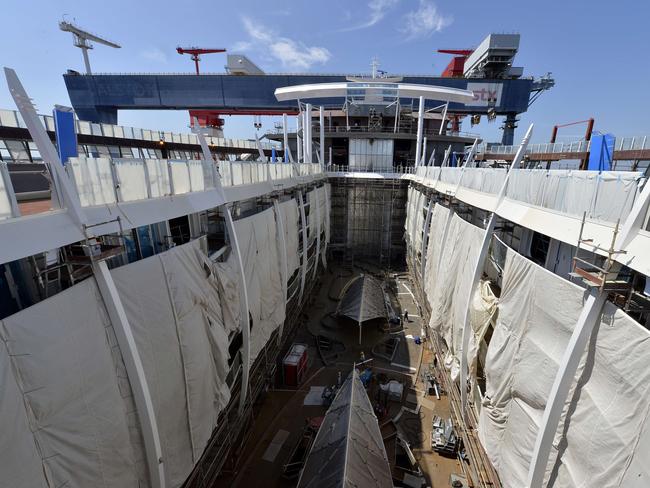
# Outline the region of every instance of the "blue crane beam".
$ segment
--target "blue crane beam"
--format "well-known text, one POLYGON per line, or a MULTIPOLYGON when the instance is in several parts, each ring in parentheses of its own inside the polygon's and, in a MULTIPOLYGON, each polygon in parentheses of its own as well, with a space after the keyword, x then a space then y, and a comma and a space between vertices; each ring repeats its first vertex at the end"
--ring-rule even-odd
MULTIPOLYGON (((146 109, 151 110, 190 110, 194 109, 217 110, 227 113, 248 112, 277 113, 296 111, 295 102, 279 102, 275 99, 274 92, 276 88, 295 85, 346 81, 346 75, 291 74, 275 75, 253 75, 205 74, 200 76, 185 74, 116 74, 84 75, 70 73, 63 75, 71 103, 80 119, 104 123, 117 124, 118 110, 146 109)), ((461 79, 420 76, 404 76, 402 82, 409 83, 443 86, 471 90, 476 94, 476 102, 470 105, 450 104, 450 111, 461 114, 487 114, 491 108, 499 115, 513 116, 527 110, 533 83, 532 79, 499 80, 461 79)), ((327 99, 323 100, 310 100, 311 104, 340 108, 345 100, 327 99)), ((429 101, 427 107, 435 107, 435 101, 429 101)))

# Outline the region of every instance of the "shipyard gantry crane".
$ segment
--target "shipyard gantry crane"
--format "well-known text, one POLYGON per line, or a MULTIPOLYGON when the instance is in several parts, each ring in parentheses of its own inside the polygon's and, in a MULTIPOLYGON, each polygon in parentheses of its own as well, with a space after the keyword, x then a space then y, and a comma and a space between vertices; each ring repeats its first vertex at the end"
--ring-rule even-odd
POLYGON ((110 47, 115 48, 121 48, 121 46, 97 35, 91 33, 70 22, 64 20, 58 23, 61 31, 72 33, 74 46, 79 47, 82 51, 87 74, 92 74, 88 53, 88 49, 93 49, 93 45, 88 41, 90 41, 110 47))
POLYGON ((191 54, 191 59, 195 62, 196 74, 199 75, 200 73, 199 67, 200 55, 204 54, 219 53, 227 51, 226 49, 220 48, 205 48, 191 47, 187 48, 177 47, 177 52, 182 55, 183 54, 191 54))

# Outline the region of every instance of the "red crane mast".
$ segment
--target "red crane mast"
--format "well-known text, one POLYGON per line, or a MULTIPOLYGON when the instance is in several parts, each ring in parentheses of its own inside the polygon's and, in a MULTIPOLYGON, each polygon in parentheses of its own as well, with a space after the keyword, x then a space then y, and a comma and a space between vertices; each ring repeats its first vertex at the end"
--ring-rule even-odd
POLYGON ((226 52, 226 49, 220 48, 205 48, 191 47, 187 48, 177 47, 177 52, 182 55, 183 54, 191 54, 191 59, 195 62, 196 74, 199 75, 200 73, 199 67, 200 55, 205 54, 226 52))
POLYGON ((440 76, 444 77, 463 77, 465 60, 472 54, 473 50, 469 49, 438 49, 437 53, 451 54, 456 56, 451 61, 440 76))

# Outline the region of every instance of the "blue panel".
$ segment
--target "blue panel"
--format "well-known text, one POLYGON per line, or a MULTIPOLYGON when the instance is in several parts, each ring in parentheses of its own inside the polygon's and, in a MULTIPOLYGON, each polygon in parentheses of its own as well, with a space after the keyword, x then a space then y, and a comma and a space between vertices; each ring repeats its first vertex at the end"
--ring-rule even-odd
POLYGON ((137 235, 140 251, 142 258, 151 257, 154 253, 154 249, 152 240, 149 231, 149 226, 141 226, 136 229, 137 235))
POLYGON ((59 158, 62 164, 65 164, 69 158, 78 156, 77 141, 77 137, 74 120, 74 113, 71 108, 57 106, 53 112, 55 126, 56 144, 59 158))
POLYGON ((611 167, 615 144, 615 136, 611 134, 592 134, 589 158, 587 170, 596 171, 609 171, 611 167))
MULTIPOLYGON (((168 110, 173 109, 256 110, 293 111, 298 107, 295 101, 279 102, 275 99, 274 92, 276 88, 303 84, 347 81, 344 75, 248 75, 244 76, 224 75, 87 75, 83 76, 67 74, 64 78, 71 102, 80 117, 86 117, 90 120, 108 122, 117 109, 153 109, 168 110)), ((485 94, 500 92, 500 98, 495 107, 498 114, 513 114, 526 112, 533 81, 529 79, 505 80, 461 79, 421 76, 404 76, 403 83, 409 83, 467 89, 469 83, 474 91, 485 94)), ((490 107, 484 99, 467 106, 455 103, 450 104, 450 110, 457 113, 486 114, 490 107)), ((331 108, 336 107, 340 108, 345 100, 340 99, 311 99, 310 104, 331 108)), ((427 101, 426 108, 432 108, 442 102, 427 101)), ((410 99, 403 99, 403 103, 410 103, 410 99)))

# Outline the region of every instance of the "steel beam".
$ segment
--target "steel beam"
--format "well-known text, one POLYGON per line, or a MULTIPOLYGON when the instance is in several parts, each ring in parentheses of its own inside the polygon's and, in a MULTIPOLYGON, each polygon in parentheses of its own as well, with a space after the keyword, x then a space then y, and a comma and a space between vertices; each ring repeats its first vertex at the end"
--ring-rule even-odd
POLYGON ((157 422, 152 400, 142 363, 131 327, 111 274, 105 261, 94 262, 92 267, 94 276, 113 327, 124 362, 128 377, 133 393, 141 428, 150 480, 153 487, 162 488, 166 486, 165 481, 164 464, 157 422))
MULTIPOLYGON (((313 271, 312 275, 312 279, 315 279, 316 277, 318 266, 318 262, 320 254, 321 238, 321 227, 320 204, 320 199, 319 195, 322 187, 318 187, 313 190, 315 196, 316 216, 317 223, 316 246, 315 262, 313 271)), ((312 210, 310 206, 310 216, 312 210)))
POLYGON ((302 191, 298 191, 298 201, 302 225, 302 237, 303 235, 302 246, 303 250, 302 252, 301 275, 301 281, 299 297, 299 305, 302 301, 305 286, 307 269, 308 241, 304 203, 302 191))
POLYGON ((250 311, 246 280, 245 270, 238 240, 230 209, 227 205, 223 205, 223 210, 228 234, 231 246, 233 252, 238 266, 240 277, 240 324, 243 342, 242 347, 242 383, 240 396, 239 413, 241 414, 244 409, 249 387, 250 361, 250 311))
POLYGON ((526 487, 531 488, 541 488, 543 483, 553 441, 570 389, 574 382, 576 372, 593 330, 601 315, 603 307, 607 297, 607 292, 602 292, 595 287, 587 298, 565 351, 548 398, 534 448, 528 473, 526 487))
MULTIPOLYGON (((277 228, 276 230, 279 236, 278 241, 281 249, 280 256, 280 268, 282 272, 283 299, 284 306, 286 311, 286 306, 288 291, 288 261, 286 241, 285 228, 284 221, 278 198, 274 198, 273 205, 277 228)), ((278 343, 280 343, 283 333, 283 329, 284 321, 279 325, 278 343)))
POLYGON ((424 104, 424 97, 420 95, 419 99, 418 122, 417 126, 416 147, 415 166, 417 167, 420 161, 421 155, 421 150, 423 131, 424 104))
POLYGON ((319 117, 320 133, 319 144, 320 162, 323 167, 325 164, 325 143, 324 114, 324 110, 323 106, 320 106, 319 111, 319 117))
POLYGON ((513 170, 518 169, 523 158, 527 147, 533 132, 533 125, 531 124, 518 149, 516 156, 507 173, 496 200, 495 208, 491 213, 487 226, 484 232, 482 241, 477 260, 474 266, 473 275, 464 312, 462 335, 462 344, 460 352, 461 365, 460 370, 461 409, 463 417, 467 422, 467 396, 468 362, 467 353, 469 346, 470 335, 472 332, 470 312, 474 292, 478 285, 483 272, 484 266, 495 225, 496 219, 496 211, 500 203, 504 200, 508 182, 513 170))
MULTIPOLYGON (((581 359, 589 341, 595 326, 601 315, 608 293, 597 288, 593 288, 587 298, 565 351, 548 398, 536 440, 534 449, 529 468, 526 487, 531 488, 542 488, 553 442, 571 387, 575 380, 575 375, 581 359)), ((636 200, 630 213, 624 221, 621 232, 618 236, 615 243, 617 250, 626 247, 642 226, 650 201, 650 184, 646 183, 644 188, 636 200)), ((618 274, 620 266, 616 266, 614 274, 618 274)))
POLYGON ((421 254, 421 268, 420 275, 422 283, 422 286, 424 286, 425 273, 426 261, 426 256, 428 240, 433 204, 434 206, 433 198, 429 199, 429 200, 423 233, 422 241, 421 254))

